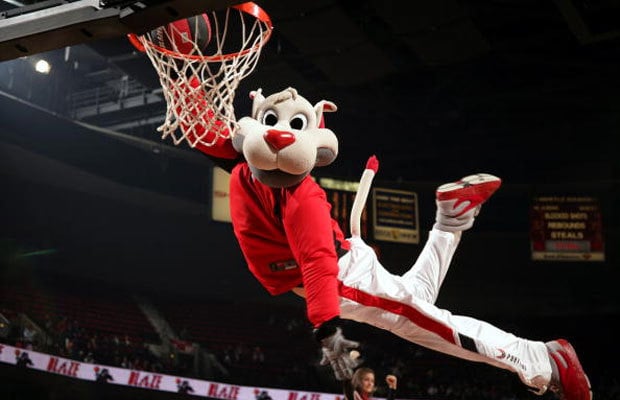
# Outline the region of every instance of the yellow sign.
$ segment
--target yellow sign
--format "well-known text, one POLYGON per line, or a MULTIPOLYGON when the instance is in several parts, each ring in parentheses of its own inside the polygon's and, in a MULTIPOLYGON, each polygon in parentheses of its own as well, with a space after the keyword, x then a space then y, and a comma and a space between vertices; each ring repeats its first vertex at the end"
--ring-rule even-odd
POLYGON ((232 222, 229 205, 229 188, 230 174, 224 170, 218 167, 213 167, 212 194, 212 219, 221 222, 232 222))
POLYGON ((418 212, 417 196, 416 192, 383 188, 375 188, 373 191, 373 220, 374 238, 378 241, 386 241, 413 244, 418 244, 420 238, 418 212))

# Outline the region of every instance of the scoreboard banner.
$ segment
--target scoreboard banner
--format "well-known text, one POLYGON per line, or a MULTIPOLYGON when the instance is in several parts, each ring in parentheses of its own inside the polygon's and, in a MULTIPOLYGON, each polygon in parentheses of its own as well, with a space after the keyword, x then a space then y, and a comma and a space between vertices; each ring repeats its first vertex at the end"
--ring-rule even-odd
MULTIPOLYGON (((361 220, 361 237, 379 242, 394 242, 406 244, 418 244, 420 239, 417 194, 412 191, 395 188, 378 187, 372 189, 368 202, 362 213, 361 220)), ((350 234, 350 213, 360 182, 329 178, 320 178, 319 183, 326 193, 328 200, 332 207, 332 216, 346 234, 350 234)))
POLYGON ((380 241, 385 241, 409 244, 418 244, 420 239, 418 208, 418 203, 417 194, 412 191, 384 188, 375 188, 373 191, 373 232, 375 240, 380 241))
MULTIPOLYGON (((359 185, 359 181, 350 181, 324 177, 320 177, 318 182, 325 192, 327 199, 331 206, 331 215, 336 221, 346 236, 350 236, 350 218, 351 210, 359 185)), ((364 207, 361 217, 361 233, 362 237, 367 237, 368 233, 368 216, 367 207, 364 207)))
POLYGON ((597 198, 584 196, 540 196, 534 198, 531 204, 530 215, 530 232, 532 256, 532 260, 567 261, 605 261, 601 210, 597 198))

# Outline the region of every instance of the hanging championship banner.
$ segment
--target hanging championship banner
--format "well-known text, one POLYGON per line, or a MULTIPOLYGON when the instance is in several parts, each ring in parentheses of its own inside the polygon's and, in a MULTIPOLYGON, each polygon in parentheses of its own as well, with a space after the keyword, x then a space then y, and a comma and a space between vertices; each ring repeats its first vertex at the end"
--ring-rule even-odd
POLYGON ((601 211, 597 199, 593 197, 582 196, 540 196, 533 199, 530 212, 530 235, 533 260, 566 261, 605 261, 601 211))
POLYGON ((419 229, 417 194, 413 191, 409 191, 383 188, 375 188, 373 191, 373 220, 374 238, 378 241, 385 241, 412 244, 418 244, 420 236, 419 229))

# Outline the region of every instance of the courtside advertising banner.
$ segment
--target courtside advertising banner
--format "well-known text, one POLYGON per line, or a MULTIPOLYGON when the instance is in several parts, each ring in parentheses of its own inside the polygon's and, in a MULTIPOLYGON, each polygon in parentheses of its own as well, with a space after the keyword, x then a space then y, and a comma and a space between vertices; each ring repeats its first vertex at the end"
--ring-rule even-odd
POLYGON ((0 362, 15 365, 15 368, 28 368, 82 380, 117 385, 142 388, 149 390, 191 394, 197 396, 219 399, 236 400, 255 400, 259 399, 286 400, 345 400, 341 394, 335 394, 243 386, 168 375, 157 373, 133 370, 81 362, 21 348, 0 344, 0 362))

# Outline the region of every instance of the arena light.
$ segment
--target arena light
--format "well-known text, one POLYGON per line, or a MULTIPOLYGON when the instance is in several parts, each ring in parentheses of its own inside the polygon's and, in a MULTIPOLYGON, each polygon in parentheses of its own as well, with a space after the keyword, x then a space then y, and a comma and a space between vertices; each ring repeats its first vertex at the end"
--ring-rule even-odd
POLYGON ((36 62, 35 66, 35 70, 40 73, 43 74, 49 74, 49 73, 51 69, 51 65, 46 61, 47 60, 41 59, 36 62))

